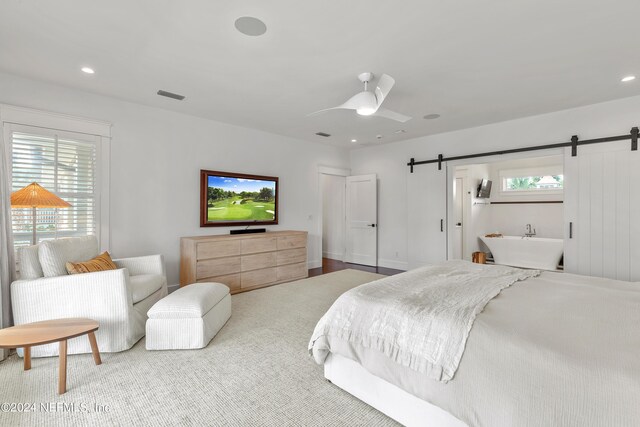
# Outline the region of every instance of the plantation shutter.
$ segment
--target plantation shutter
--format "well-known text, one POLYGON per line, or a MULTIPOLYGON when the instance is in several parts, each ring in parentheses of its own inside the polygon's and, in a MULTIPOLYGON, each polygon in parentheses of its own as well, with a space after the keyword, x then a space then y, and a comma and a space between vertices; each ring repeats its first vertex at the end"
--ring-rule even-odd
MULTIPOLYGON (((11 130, 12 191, 19 190, 34 181, 72 205, 70 208, 60 209, 40 208, 36 209, 36 242, 48 239, 92 235, 96 235, 99 229, 99 198, 97 192, 97 164, 99 137, 90 135, 23 126, 16 126, 11 130)), ((32 209, 12 209, 12 219, 14 243, 15 247, 31 245, 32 235, 32 209)))

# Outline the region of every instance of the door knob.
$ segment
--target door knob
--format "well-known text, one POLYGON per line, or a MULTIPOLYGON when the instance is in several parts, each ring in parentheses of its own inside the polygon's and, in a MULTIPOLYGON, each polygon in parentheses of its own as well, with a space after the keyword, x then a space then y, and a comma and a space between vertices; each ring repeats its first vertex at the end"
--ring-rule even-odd
POLYGON ((456 226, 462 226, 462 224, 463 223, 460 222, 456 223, 456 226))
POLYGON ((375 229, 376 225, 377 224, 371 224, 368 226, 373 227, 374 227, 375 229))

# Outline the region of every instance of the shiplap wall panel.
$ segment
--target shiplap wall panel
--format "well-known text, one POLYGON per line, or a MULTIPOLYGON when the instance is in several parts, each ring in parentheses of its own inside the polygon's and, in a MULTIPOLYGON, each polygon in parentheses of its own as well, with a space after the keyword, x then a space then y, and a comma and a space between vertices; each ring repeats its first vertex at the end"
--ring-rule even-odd
POLYGON ((630 214, 629 229, 630 281, 640 281, 640 190, 638 186, 640 183, 640 152, 636 151, 634 152, 628 152, 624 155, 629 156, 630 163, 629 172, 629 179, 631 187, 629 193, 630 214))
POLYGON ((590 261, 591 253, 591 236, 590 223, 591 219, 590 198, 590 186, 591 182, 590 167, 590 157, 585 153, 581 152, 578 161, 578 177, 577 181, 578 195, 578 215, 576 218, 574 239, 577 238, 578 254, 578 273, 591 275, 590 261))
POLYGON ((564 231, 564 246, 565 250, 564 263, 564 270, 570 272, 579 272, 578 259, 577 222, 579 187, 578 188, 579 166, 577 157, 572 157, 569 148, 566 148, 564 158, 564 211, 565 218, 564 231), (573 230, 571 230, 571 224, 573 224, 573 230))
POLYGON ((617 240, 616 231, 617 227, 616 214, 618 210, 616 203, 616 194, 618 190, 610 192, 609 188, 616 186, 617 176, 615 168, 617 156, 615 152, 608 152, 604 154, 602 173, 603 178, 601 186, 602 188, 602 230, 603 236, 602 245, 603 249, 602 256, 602 276, 607 277, 617 277, 617 265, 616 261, 617 253, 617 240))
MULTIPOLYGON (((589 204, 590 214, 590 253, 589 262, 591 275, 601 277, 603 276, 604 241, 603 228, 603 215, 604 205, 603 190, 605 178, 603 172, 605 152, 601 155, 590 155, 590 162, 591 181, 589 186, 590 196, 589 204)), ((609 176, 605 179, 609 182, 609 176)))
MULTIPOLYGON (((616 225, 615 230, 616 241, 615 248, 615 277, 620 280, 630 280, 630 219, 631 215, 630 200, 632 186, 630 176, 630 157, 626 155, 617 155, 615 159, 615 205, 615 214, 613 217, 616 225)), ((608 210, 613 212, 613 209, 608 210)))

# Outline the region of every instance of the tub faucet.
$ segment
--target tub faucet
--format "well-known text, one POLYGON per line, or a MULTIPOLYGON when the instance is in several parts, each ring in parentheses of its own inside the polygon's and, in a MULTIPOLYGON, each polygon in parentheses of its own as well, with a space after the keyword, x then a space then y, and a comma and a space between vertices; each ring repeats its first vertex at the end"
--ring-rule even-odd
POLYGON ((533 228, 531 224, 526 224, 526 231, 524 237, 532 237, 536 235, 536 231, 535 228, 533 228))

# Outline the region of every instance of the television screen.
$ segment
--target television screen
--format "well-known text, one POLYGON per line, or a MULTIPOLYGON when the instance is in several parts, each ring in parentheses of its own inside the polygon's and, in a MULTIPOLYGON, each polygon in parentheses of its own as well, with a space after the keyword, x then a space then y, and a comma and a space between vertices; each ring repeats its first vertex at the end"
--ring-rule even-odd
POLYGON ((491 191, 492 181, 487 179, 483 179, 478 187, 477 198, 489 198, 490 196, 491 191))
POLYGON ((224 226, 262 224, 277 224, 278 194, 278 177, 272 177, 201 170, 201 226, 224 226))

